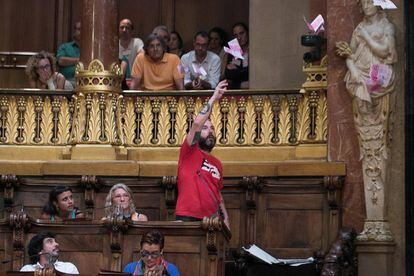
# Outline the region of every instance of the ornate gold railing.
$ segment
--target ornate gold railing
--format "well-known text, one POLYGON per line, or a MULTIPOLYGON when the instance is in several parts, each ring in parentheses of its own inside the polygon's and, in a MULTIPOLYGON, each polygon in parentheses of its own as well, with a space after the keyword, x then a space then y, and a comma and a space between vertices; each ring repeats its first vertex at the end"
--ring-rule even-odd
MULTIPOLYGON (((179 146, 183 140, 196 115, 212 92, 176 91, 150 92, 129 91, 120 94, 102 93, 75 94, 71 91, 24 90, 2 89, 0 93, 0 145, 61 145, 84 144, 108 144, 135 147, 170 147, 179 146)), ((211 119, 216 128, 218 146, 270 146, 295 145, 313 143, 326 143, 327 135, 327 108, 325 91, 308 91, 304 93, 288 90, 283 91, 265 90, 229 91, 226 95, 213 109, 211 119)))

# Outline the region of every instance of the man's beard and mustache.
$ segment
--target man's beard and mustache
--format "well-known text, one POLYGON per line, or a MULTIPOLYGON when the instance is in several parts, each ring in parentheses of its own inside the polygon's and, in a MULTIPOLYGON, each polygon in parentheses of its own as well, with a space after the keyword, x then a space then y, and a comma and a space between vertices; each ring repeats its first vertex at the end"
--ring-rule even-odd
POLYGON ((210 134, 205 138, 201 137, 200 138, 198 142, 200 149, 209 152, 211 152, 214 147, 216 143, 216 138, 214 135, 210 134))

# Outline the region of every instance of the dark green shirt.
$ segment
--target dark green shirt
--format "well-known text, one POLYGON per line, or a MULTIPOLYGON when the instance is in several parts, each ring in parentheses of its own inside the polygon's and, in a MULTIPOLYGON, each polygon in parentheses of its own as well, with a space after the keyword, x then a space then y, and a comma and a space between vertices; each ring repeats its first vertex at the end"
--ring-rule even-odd
MULTIPOLYGON (((65 43, 61 45, 58 49, 57 54, 56 56, 58 60, 62 57, 72 57, 79 58, 80 56, 80 49, 78 45, 77 45, 75 41, 70 41, 72 42, 65 43)), ((74 79, 75 71, 75 65, 70 65, 72 66, 68 66, 64 67, 60 66, 60 72, 64 75, 67 80, 72 80, 74 79)))

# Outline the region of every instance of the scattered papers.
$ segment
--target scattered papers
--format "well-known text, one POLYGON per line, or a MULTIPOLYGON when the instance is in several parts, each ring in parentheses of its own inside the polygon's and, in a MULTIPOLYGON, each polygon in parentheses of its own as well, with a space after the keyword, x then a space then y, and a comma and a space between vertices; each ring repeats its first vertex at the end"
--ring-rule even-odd
POLYGON ((379 6, 383 9, 397 9, 397 6, 390 0, 373 0, 374 7, 375 6, 379 6))
POLYGON ((194 71, 196 75, 205 77, 206 75, 207 77, 207 73, 204 68, 200 65, 194 64, 193 62, 192 66, 194 71))
POLYGON ((366 84, 368 89, 370 93, 373 93, 377 91, 382 87, 387 87, 390 81, 392 73, 392 69, 389 65, 381 64, 373 64, 375 65, 371 65, 370 72, 369 76, 370 75, 369 79, 366 80, 366 84))
POLYGON ((230 54, 236 58, 244 60, 243 53, 243 52, 238 42, 237 38, 234 39, 228 42, 229 48, 225 46, 223 47, 225 52, 229 53, 230 54))
POLYGON ((188 73, 189 69, 187 66, 182 66, 184 65, 180 64, 177 66, 178 71, 183 74, 184 74, 188 73))
POLYGON ((315 259, 311 257, 306 259, 278 259, 272 256, 257 246, 256 245, 252 245, 246 249, 245 247, 241 247, 244 248, 242 249, 259 259, 271 265, 272 264, 283 264, 293 266, 299 266, 305 264, 314 263, 315 259))
POLYGON ((320 14, 310 23, 307 21, 305 16, 303 16, 303 18, 309 30, 315 34, 319 34, 320 32, 325 30, 324 27, 324 23, 325 23, 323 18, 321 14, 320 14))

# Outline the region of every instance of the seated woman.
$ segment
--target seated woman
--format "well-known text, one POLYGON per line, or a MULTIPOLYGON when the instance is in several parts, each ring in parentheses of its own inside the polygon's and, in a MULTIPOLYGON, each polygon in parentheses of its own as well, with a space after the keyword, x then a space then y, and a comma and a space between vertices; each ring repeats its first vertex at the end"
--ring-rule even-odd
POLYGON ((170 35, 170 38, 168 46, 169 50, 168 52, 174 54, 178 55, 181 58, 184 53, 183 48, 183 41, 180 35, 177 31, 172 31, 170 35))
POLYGON ((225 77, 229 82, 229 89, 245 89, 249 88, 249 68, 248 63, 249 41, 248 26, 244 23, 237 23, 232 27, 233 32, 233 36, 237 39, 241 48, 243 52, 243 60, 235 58, 228 54, 228 60, 227 65, 225 69, 225 77))
POLYGON ((132 220, 133 221, 149 221, 146 215, 137 212, 133 201, 133 195, 131 189, 123 183, 119 183, 112 186, 106 198, 105 209, 106 217, 102 218, 103 220, 109 217, 113 214, 118 211, 122 212, 123 216, 132 220))
POLYGON ((71 188, 64 186, 56 186, 49 194, 49 202, 44 206, 42 215, 41 216, 42 219, 47 219, 51 221, 67 220, 68 219, 84 218, 84 214, 77 209, 74 205, 73 197, 71 188))
POLYGON ((69 90, 73 89, 72 84, 66 80, 64 76, 56 70, 56 59, 52 54, 42 51, 35 55, 31 56, 28 60, 25 71, 29 78, 29 83, 31 88, 47 89, 51 90, 60 89, 65 89, 69 90))
POLYGON ((227 34, 222 28, 218 27, 213 27, 209 32, 209 41, 208 50, 216 54, 220 57, 221 63, 221 70, 220 79, 224 79, 224 73, 227 63, 227 61, 228 57, 223 48, 224 45, 227 40, 227 34))

